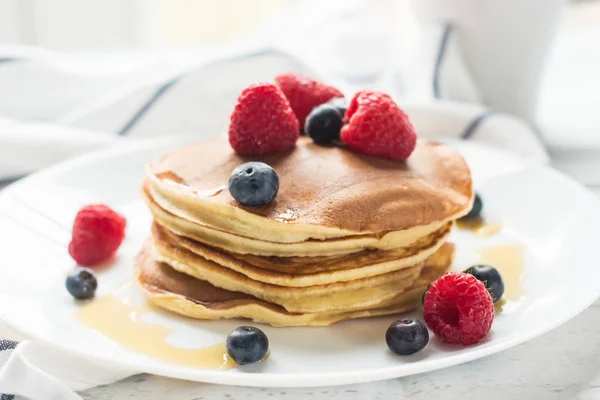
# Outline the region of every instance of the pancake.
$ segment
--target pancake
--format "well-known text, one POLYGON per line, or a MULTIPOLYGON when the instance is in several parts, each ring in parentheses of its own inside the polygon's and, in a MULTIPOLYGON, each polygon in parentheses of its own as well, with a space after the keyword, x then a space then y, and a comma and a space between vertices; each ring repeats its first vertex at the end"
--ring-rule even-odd
POLYGON ((399 245, 408 245, 417 238, 434 232, 451 220, 438 221, 425 225, 396 231, 390 232, 368 233, 350 233, 346 236, 340 236, 338 232, 329 236, 325 235, 315 238, 307 238, 305 234, 299 235, 294 232, 290 232, 280 227, 276 233, 265 235, 255 233, 256 228, 245 226, 240 227, 233 215, 227 218, 219 218, 220 224, 214 225, 214 216, 212 212, 204 214, 202 210, 192 205, 184 204, 184 208, 165 197, 162 192, 152 185, 150 179, 143 183, 142 190, 147 203, 154 207, 158 207, 178 219, 198 225, 195 229, 226 237, 230 235, 249 239, 249 243, 256 241, 272 243, 279 245, 295 244, 313 241, 331 241, 342 238, 349 243, 355 242, 363 244, 369 242, 375 243, 384 236, 393 236, 393 241, 399 245))
POLYGON ((386 251, 374 250, 369 250, 342 256, 318 257, 262 257, 247 255, 239 255, 225 252, 198 242, 173 234, 155 222, 151 231, 155 241, 167 242, 171 246, 185 249, 205 259, 242 274, 253 280, 282 286, 295 287, 306 287, 354 280, 379 275, 413 266, 421 262, 434 253, 441 247, 449 235, 452 224, 448 224, 440 230, 415 242, 411 247, 386 251))
POLYGON ((308 257, 340 255, 354 253, 369 249, 389 250, 409 246, 424 236, 441 229, 450 222, 445 222, 440 225, 431 223, 428 228, 435 227, 436 229, 420 236, 408 235, 406 231, 394 231, 385 233, 381 235, 370 235, 352 236, 327 240, 318 240, 312 239, 299 243, 280 243, 258 240, 229 233, 180 218, 160 207, 147 192, 143 190, 143 196, 155 221, 176 234, 232 253, 257 255, 262 256, 295 257, 308 257))
POLYGON ((199 319, 246 318, 276 326, 324 326, 348 319, 401 313, 416 308, 423 292, 429 283, 446 272, 452 260, 453 248, 452 244, 446 244, 437 252, 424 262, 419 276, 410 288, 401 294, 390 304, 377 308, 344 312, 304 313, 291 313, 279 306, 258 299, 252 296, 215 287, 207 282, 179 272, 173 269, 167 264, 158 262, 153 258, 150 243, 146 244, 135 260, 135 272, 137 281, 141 289, 150 301, 163 308, 182 315, 199 319))
POLYGON ((392 298, 412 285, 420 273, 420 266, 415 266, 371 277, 357 279, 347 282, 338 282, 322 285, 315 285, 308 287, 290 287, 271 284, 253 280, 244 275, 207 260, 181 248, 175 247, 166 242, 155 239, 153 243, 154 247, 153 257, 158 261, 166 263, 175 269, 198 279, 207 281, 213 285, 224 289, 248 294, 271 303, 280 305, 290 312, 320 312, 334 310, 350 310, 367 308, 392 298))
MULTIPOLYGON (((342 147, 325 147, 316 145, 308 138, 300 138, 294 150, 271 155, 247 157, 234 153, 225 137, 212 140, 169 153, 149 165, 147 171, 147 184, 151 195, 169 214, 196 226, 201 223, 213 230, 268 243, 305 243, 312 239, 323 240, 355 236, 374 235, 379 237, 388 232, 418 230, 409 234, 414 240, 438 229, 446 223, 467 213, 471 206, 473 191, 469 169, 461 156, 446 146, 431 142, 419 142, 415 150, 406 162, 398 162, 356 153, 342 147), (234 168, 248 161, 261 161, 273 166, 280 178, 279 193, 273 202, 266 206, 246 207, 234 200, 227 189, 228 177, 234 168)), ((295 249, 296 255, 307 254, 318 249, 295 249)), ((264 250, 278 256, 275 250, 264 250)))
POLYGON ((433 142, 420 142, 408 160, 400 162, 360 154, 341 147, 316 146, 309 138, 300 138, 294 149, 276 154, 247 157, 234 153, 226 138, 217 138, 166 154, 148 165, 142 193, 154 220, 151 236, 136 259, 136 274, 139 285, 153 303, 177 313, 200 319, 247 318, 279 326, 327 325, 347 319, 404 312, 415 307, 427 285, 448 270, 454 254, 454 246, 446 242, 456 219, 466 214, 472 205, 473 191, 470 172, 463 158, 450 148, 433 142), (279 174, 280 188, 276 197, 268 206, 244 207, 231 197, 227 184, 232 170, 247 161, 262 161, 272 166, 279 174))

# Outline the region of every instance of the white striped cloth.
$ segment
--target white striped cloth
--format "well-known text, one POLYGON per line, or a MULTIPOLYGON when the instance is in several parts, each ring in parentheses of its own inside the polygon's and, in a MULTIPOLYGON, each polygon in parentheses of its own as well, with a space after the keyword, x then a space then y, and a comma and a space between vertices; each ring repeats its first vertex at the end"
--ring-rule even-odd
MULTIPOLYGON (((16 341, 6 340, 0 339, 0 365, 5 365, 8 360, 11 356, 13 351, 16 347, 18 343, 16 341)), ((0 394, 0 400, 13 400, 15 395, 10 394, 0 394)))
MULTIPOLYGON (((7 182, 70 156, 132 140, 170 135, 193 135, 200 139, 226 131, 229 116, 238 93, 250 83, 271 80, 278 73, 291 70, 311 73, 310 69, 289 55, 273 50, 232 53, 195 63, 185 60, 170 63, 155 60, 133 70, 112 75, 92 73, 83 69, 74 70, 68 59, 42 57, 7 59, 0 64, 0 91, 11 95, 0 96, 0 181, 7 182)), ((420 135, 429 138, 469 138, 542 160, 546 159, 546 154, 534 130, 524 122, 510 116, 492 112, 481 105, 435 100, 417 103, 399 97, 395 87, 386 90, 394 94, 411 117, 420 135)), ((445 87, 450 90, 452 79, 441 80, 444 74, 432 72, 432 91, 436 94, 445 87)), ((350 96, 360 85, 347 80, 338 85, 350 96)), ((453 65, 448 58, 444 65, 453 65)))

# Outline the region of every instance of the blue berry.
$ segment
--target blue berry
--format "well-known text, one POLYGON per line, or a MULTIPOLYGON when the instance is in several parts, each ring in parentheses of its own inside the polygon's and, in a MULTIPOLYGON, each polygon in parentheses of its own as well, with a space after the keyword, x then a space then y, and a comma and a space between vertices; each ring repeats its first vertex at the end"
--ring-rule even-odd
POLYGON ((399 355, 410 355, 422 350, 428 344, 429 338, 429 334, 427 329, 423 323, 414 318, 404 318, 391 324, 386 333, 386 342, 391 351, 399 355))
POLYGON ((475 194, 473 205, 471 209, 468 214, 461 218, 462 219, 469 219, 476 218, 480 217, 483 207, 483 205, 481 197, 477 194, 475 194))
POLYGON ((233 170, 229 180, 229 190, 233 198, 243 205, 250 206, 260 206, 268 204, 276 197, 279 189, 279 178, 275 170, 267 164, 260 162, 249 162, 239 166, 233 170))
POLYGON ((331 144, 335 140, 339 140, 341 128, 343 124, 341 115, 337 108, 330 104, 326 103, 314 108, 308 116, 305 123, 305 133, 312 138, 315 143, 325 145, 331 144))
POLYGON ((98 285, 97 280, 94 274, 90 269, 84 268, 76 268, 70 272, 66 279, 65 285, 70 294, 76 299, 88 299, 94 296, 98 285))
POLYGON ((247 326, 243 326, 237 328, 228 335, 226 342, 226 349, 227 353, 237 364, 241 365, 253 363, 260 361, 266 356, 268 350, 269 344, 267 336, 258 328, 247 326))
POLYGON ((346 99, 342 97, 338 97, 332 99, 328 101, 328 105, 329 104, 333 106, 337 109, 343 119, 347 109, 348 103, 346 99))
POLYGON ((494 302, 498 301, 502 298, 504 291, 504 284, 501 276, 497 269, 491 266, 487 265, 474 265, 466 270, 465 272, 474 276, 475 278, 484 283, 494 302))

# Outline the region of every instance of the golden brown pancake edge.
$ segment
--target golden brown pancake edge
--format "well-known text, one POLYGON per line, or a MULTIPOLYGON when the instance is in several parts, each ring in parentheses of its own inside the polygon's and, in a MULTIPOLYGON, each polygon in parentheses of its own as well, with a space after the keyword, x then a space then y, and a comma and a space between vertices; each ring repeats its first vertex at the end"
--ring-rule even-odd
POLYGON ((148 176, 159 189, 175 191, 180 195, 214 210, 222 210, 231 215, 230 207, 238 210, 237 217, 263 219, 285 225, 291 230, 307 225, 357 233, 375 233, 406 229, 448 219, 455 219, 467 213, 472 202, 473 192, 470 171, 465 161, 458 153, 447 146, 432 142, 420 141, 415 150, 405 163, 359 154, 342 147, 324 147, 316 145, 307 138, 300 138, 294 150, 271 155, 247 157, 234 153, 225 138, 216 138, 172 152, 149 164, 148 176), (262 161, 272 166, 278 173, 280 180, 279 194, 271 204, 258 207, 246 207, 234 200, 226 188, 231 171, 236 167, 248 161, 262 161))

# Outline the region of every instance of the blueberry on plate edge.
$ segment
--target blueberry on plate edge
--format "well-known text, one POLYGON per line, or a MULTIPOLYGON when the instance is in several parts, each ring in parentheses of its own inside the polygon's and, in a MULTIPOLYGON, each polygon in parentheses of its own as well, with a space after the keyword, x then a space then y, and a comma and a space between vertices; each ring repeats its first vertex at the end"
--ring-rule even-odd
POLYGON ((474 199, 472 207, 468 214, 459 219, 463 220, 477 218, 481 216, 482 208, 483 210, 483 205, 482 200, 479 194, 475 193, 474 199))
POLYGON ((88 299, 94 297, 98 284, 97 279, 93 271, 87 268, 82 268, 78 267, 71 271, 66 278, 65 285, 68 291, 74 298, 79 300, 88 299))
POLYGON ((273 201, 277 194, 279 189, 279 178, 275 170, 267 164, 260 162, 248 162, 237 167, 233 170, 229 180, 229 190, 232 197, 240 203, 247 206, 260 206, 268 204, 273 201))
POLYGON ((228 356, 239 365, 249 364, 258 362, 264 359, 267 353, 269 346, 269 342, 267 337, 263 331, 257 328, 249 326, 241 326, 232 331, 226 339, 226 349, 228 356))
POLYGON ((429 338, 429 334, 425 325, 420 321, 414 318, 403 318, 403 319, 393 322, 386 331, 386 342, 390 350, 396 354, 404 356, 411 355, 420 351, 428 344, 429 338))
POLYGON ((493 301, 496 302, 502 298, 504 291, 504 284, 501 275, 497 269, 492 266, 482 264, 480 265, 474 265, 464 271, 464 272, 472 275, 484 284, 491 296, 493 301))

